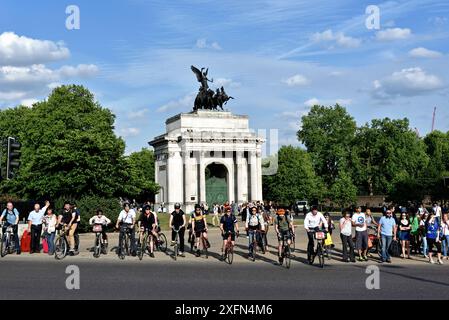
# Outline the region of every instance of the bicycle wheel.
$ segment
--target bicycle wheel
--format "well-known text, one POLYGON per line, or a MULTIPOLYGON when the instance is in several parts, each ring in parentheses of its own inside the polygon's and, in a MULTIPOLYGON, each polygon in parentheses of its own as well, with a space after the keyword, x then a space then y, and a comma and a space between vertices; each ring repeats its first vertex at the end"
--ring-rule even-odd
POLYGON ((176 241, 174 245, 174 250, 173 248, 174 252, 174 258, 175 262, 177 260, 178 252, 178 243, 176 238, 176 241))
POLYGON ((289 245, 287 244, 284 249, 284 259, 286 264, 286 268, 289 269, 291 265, 291 249, 289 245))
POLYGON ((6 236, 2 237, 1 244, 0 252, 1 256, 2 257, 6 256, 7 252, 7 248, 8 248, 6 237, 4 237, 6 236))
POLYGON ((318 243, 317 250, 316 256, 317 254, 319 261, 319 265, 322 269, 324 266, 324 258, 323 249, 321 243, 318 243))
POLYGON ((295 250, 295 236, 293 236, 291 241, 291 245, 290 246, 291 252, 294 252, 295 250))
POLYGON ((145 234, 144 233, 143 237, 139 253, 139 260, 142 260, 146 250, 147 244, 147 235, 145 234))
POLYGON ((204 237, 202 237, 202 242, 203 250, 206 260, 208 257, 208 251, 206 241, 204 237))
POLYGON ((233 262, 233 258, 234 254, 233 253, 233 249, 231 245, 227 250, 226 254, 226 258, 229 265, 230 263, 230 266, 233 262))
POLYGON ((100 256, 101 250, 101 243, 100 238, 97 234, 96 236, 95 244, 94 248, 93 257, 98 258, 100 256))
POLYGON ((254 241, 251 245, 251 251, 250 249, 251 255, 251 259, 254 263, 256 257, 257 243, 255 242, 254 241))
POLYGON ((67 254, 68 247, 67 242, 65 238, 65 236, 59 236, 55 242, 55 259, 60 260, 62 260, 67 254))
POLYGON ((166 252, 167 248, 167 240, 166 236, 162 233, 159 234, 158 247, 161 252, 166 252))

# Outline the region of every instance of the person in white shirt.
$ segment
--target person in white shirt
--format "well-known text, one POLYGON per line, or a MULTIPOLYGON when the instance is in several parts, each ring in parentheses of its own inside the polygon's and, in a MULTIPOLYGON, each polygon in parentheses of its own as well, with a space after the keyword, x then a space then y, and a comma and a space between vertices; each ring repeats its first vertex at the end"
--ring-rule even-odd
POLYGON ((35 253, 40 253, 40 239, 42 232, 42 221, 45 213, 47 209, 50 204, 48 200, 47 200, 44 207, 41 208, 39 203, 35 203, 34 210, 29 213, 28 218, 28 232, 31 232, 31 241, 30 254, 35 253))
POLYGON ((116 229, 120 229, 119 240, 119 247, 118 245, 119 251, 122 247, 122 243, 125 235, 129 228, 130 236, 130 242, 131 252, 132 256, 136 256, 135 239, 134 225, 135 225, 136 214, 134 210, 130 208, 129 203, 124 203, 124 208, 120 213, 116 223, 116 229))
POLYGON ((343 258, 343 262, 355 262, 354 246, 352 238, 352 223, 351 216, 350 212, 344 212, 342 217, 339 222, 340 230, 340 236, 342 243, 343 258), (348 246, 349 248, 349 258, 348 255, 348 246))
POLYGON ((96 213, 97 214, 89 219, 89 224, 92 225, 101 225, 102 227, 102 237, 104 246, 103 251, 104 253, 107 252, 108 242, 108 240, 106 232, 107 225, 111 224, 111 220, 106 217, 101 209, 97 209, 96 213))
POLYGON ((56 232, 57 218, 55 214, 54 215, 53 210, 52 208, 48 208, 47 210, 47 214, 43 217, 42 223, 44 227, 44 233, 48 246, 48 255, 53 255, 55 250, 54 245, 55 234, 56 232))
POLYGON ((304 227, 307 232, 308 238, 307 254, 308 260, 311 264, 311 258, 314 252, 314 232, 323 228, 327 231, 328 225, 327 221, 321 212, 318 212, 317 207, 313 206, 311 211, 306 216, 304 220, 304 227))
MULTIPOLYGON (((248 232, 249 236, 249 256, 254 253, 252 246, 253 244, 254 238, 255 236, 257 241, 257 231, 261 231, 264 232, 265 230, 264 221, 262 215, 259 214, 258 209, 255 205, 251 209, 251 214, 247 219, 245 224, 245 228, 248 232)), ((262 244, 263 250, 265 250, 265 246, 266 245, 262 244)))
POLYGON ((434 215, 440 219, 442 211, 441 206, 440 207, 438 203, 434 203, 433 208, 433 212, 436 214, 434 215))
POLYGON ((363 210, 359 205, 356 210, 352 217, 352 225, 355 226, 356 232, 356 248, 358 252, 359 257, 359 261, 368 261, 367 255, 368 243, 368 236, 366 218, 365 213, 361 212, 363 210))

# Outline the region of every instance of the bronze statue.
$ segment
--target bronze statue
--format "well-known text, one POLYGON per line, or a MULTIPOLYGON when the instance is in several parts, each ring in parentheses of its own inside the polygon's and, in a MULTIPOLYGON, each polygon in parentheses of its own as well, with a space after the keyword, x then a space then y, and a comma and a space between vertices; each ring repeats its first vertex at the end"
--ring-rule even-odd
POLYGON ((213 90, 209 89, 208 82, 213 83, 213 79, 209 80, 207 76, 208 74, 208 68, 204 72, 205 67, 200 70, 192 65, 191 69, 195 74, 198 80, 201 84, 199 91, 195 99, 194 106, 193 110, 203 109, 210 110, 218 110, 219 106, 223 111, 223 103, 225 106, 230 99, 235 99, 231 96, 228 96, 224 90, 223 86, 215 92, 213 90))

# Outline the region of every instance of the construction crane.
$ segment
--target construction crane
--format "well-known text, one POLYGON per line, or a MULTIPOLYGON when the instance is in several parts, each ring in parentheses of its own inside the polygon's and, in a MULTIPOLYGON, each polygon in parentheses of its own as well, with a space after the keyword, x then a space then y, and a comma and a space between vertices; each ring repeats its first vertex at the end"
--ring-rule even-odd
POLYGON ((435 123, 436 109, 438 108, 434 107, 433 115, 432 120, 432 125, 431 132, 435 131, 434 130, 435 123))

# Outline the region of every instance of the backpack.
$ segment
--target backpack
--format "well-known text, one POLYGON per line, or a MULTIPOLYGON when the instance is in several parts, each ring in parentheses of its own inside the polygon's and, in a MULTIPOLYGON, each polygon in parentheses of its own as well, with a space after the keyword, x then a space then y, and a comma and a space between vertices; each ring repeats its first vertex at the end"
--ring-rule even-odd
POLYGON ((29 230, 25 230, 21 238, 20 247, 21 248, 21 252, 30 252, 31 237, 29 232, 27 231, 29 230))
POLYGON ((398 240, 393 240, 390 245, 389 250, 390 255, 394 257, 399 257, 401 253, 401 246, 398 240))

